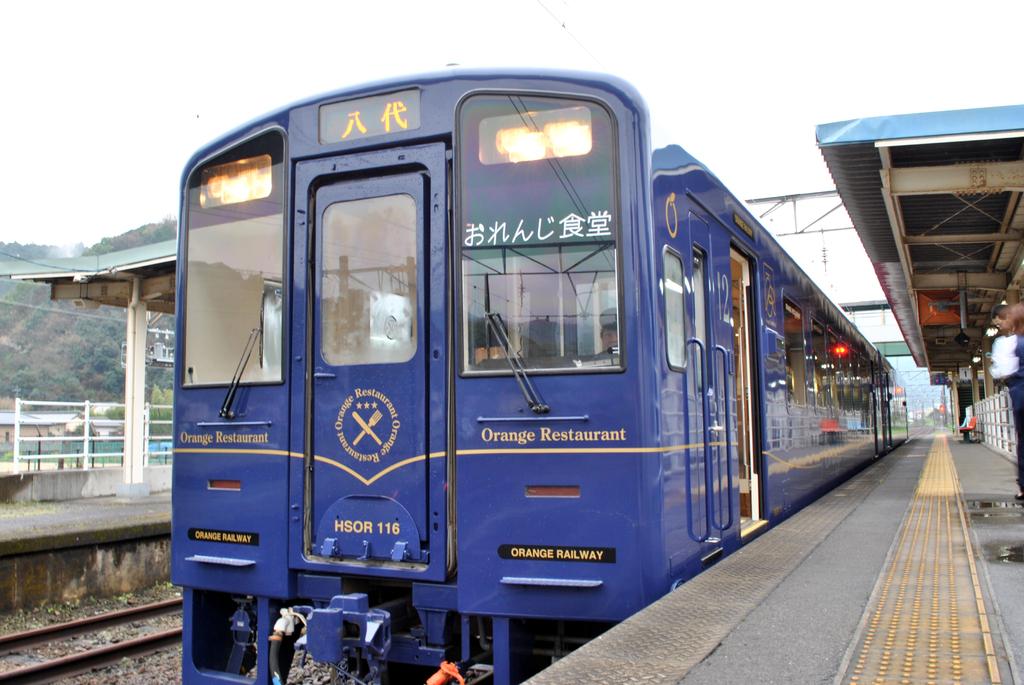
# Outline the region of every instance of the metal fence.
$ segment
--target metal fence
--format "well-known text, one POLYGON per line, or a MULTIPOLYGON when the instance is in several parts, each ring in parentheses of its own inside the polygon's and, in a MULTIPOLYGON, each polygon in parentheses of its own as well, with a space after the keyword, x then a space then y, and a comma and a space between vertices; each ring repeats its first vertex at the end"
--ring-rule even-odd
MULTIPOLYGON (((85 469, 112 466, 122 467, 124 455, 124 417, 124 404, 99 402, 30 401, 17 398, 15 402, 13 448, 13 470, 17 472, 21 470, 41 469, 44 463, 51 463, 56 469, 73 468, 85 469)), ((143 445, 145 465, 170 463, 172 448, 171 406, 145 403, 143 415, 143 445)))
POLYGON ((1008 391, 1004 389, 1000 392, 989 397, 973 405, 973 415, 978 419, 975 431, 976 437, 992 449, 1012 456, 1016 456, 1016 435, 1013 420, 1013 414, 1008 391))

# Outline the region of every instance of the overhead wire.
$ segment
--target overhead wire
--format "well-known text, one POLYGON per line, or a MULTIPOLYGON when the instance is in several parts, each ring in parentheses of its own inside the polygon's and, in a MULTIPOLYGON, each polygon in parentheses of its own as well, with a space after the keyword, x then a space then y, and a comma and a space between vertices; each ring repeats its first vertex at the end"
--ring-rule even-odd
POLYGON ((1 250, 0 251, 0 255, 17 260, 43 267, 53 269, 66 270, 67 267, 63 266, 58 266, 23 257, 1 250))
POLYGON ((41 311, 68 315, 116 323, 123 323, 122 319, 115 317, 110 317, 69 310, 38 306, 25 303, 21 303, 8 300, 0 299, 0 305, 7 305, 15 307, 19 307, 41 311))
POLYGON ((587 48, 585 44, 570 31, 566 22, 561 19, 549 8, 540 0, 536 0, 537 3, 566 33, 588 56, 604 70, 608 68, 598 59, 596 55, 587 48))

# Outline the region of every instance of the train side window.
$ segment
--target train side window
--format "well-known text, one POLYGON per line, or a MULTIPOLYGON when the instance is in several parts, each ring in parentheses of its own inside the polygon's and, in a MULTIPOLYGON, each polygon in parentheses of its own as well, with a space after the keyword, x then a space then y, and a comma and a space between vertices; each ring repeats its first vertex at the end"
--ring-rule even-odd
POLYGON ((408 193, 333 203, 324 210, 321 287, 321 319, 322 355, 327 363, 337 366, 363 364, 402 363, 414 357, 417 346, 417 260, 416 256, 417 222, 417 203, 408 193))
POLYGON ((787 398, 791 404, 805 405, 807 401, 806 392, 806 352, 803 325, 802 311, 788 300, 784 300, 784 331, 785 335, 787 398))
POLYGON ((844 355, 839 356, 837 370, 841 391, 841 405, 844 410, 849 411, 855 410, 856 406, 854 391, 855 384, 853 380, 853 364, 852 353, 848 345, 846 345, 844 355))
POLYGON ((856 409, 855 387, 855 383, 853 379, 853 361, 848 352, 846 359, 842 359, 842 367, 843 397, 844 409, 851 411, 856 409))
POLYGON ((836 408, 840 408, 841 394, 842 365, 845 361, 839 352, 839 342, 833 333, 830 330, 827 336, 828 344, 827 353, 826 382, 831 405, 836 408))
POLYGON ((666 341, 668 364, 673 370, 683 370, 686 362, 686 334, 685 329, 684 272, 681 258, 675 253, 667 249, 663 252, 664 278, 662 285, 664 298, 666 341))
POLYGON ((866 408, 865 396, 866 368, 865 360, 861 354, 858 353, 853 356, 853 379, 852 377, 855 408, 856 412, 864 412, 866 408))
MULTIPOLYGON (((695 247, 693 251, 693 297, 694 305, 693 336, 702 342, 705 346, 705 355, 707 354, 708 336, 708 324, 706 303, 708 298, 708 286, 705 272, 706 254, 699 249, 695 247)), ((707 362, 705 357, 705 363, 697 360, 691 370, 691 377, 695 382, 695 386, 702 392, 704 387, 703 370, 707 362)))
POLYGON ((811 330, 812 351, 814 364, 813 385, 816 406, 822 408, 828 407, 832 402, 829 381, 831 376, 829 366, 830 362, 828 353, 824 327, 816 321, 812 321, 811 330))
POLYGON ((860 380, 861 392, 861 408, 863 412, 871 412, 871 403, 872 381, 871 377, 872 371, 869 357, 862 357, 861 362, 861 376, 860 380))
POLYGON ((828 336, 832 375, 833 395, 833 405, 842 410, 848 409, 847 399, 846 380, 847 350, 831 331, 828 336))

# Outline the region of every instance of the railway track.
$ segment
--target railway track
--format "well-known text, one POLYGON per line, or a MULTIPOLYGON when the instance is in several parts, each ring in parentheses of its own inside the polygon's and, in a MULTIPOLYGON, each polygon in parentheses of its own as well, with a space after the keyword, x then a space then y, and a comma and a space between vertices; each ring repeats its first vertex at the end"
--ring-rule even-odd
MULTIPOLYGON (((0 683, 7 685, 51 682, 59 678, 71 676, 116 663, 123 658, 148 654, 181 643, 181 628, 177 627, 105 646, 71 654, 43 662, 0 673, 0 683)), ((43 644, 92 633, 128 623, 150 619, 181 611, 181 599, 177 598, 117 611, 15 634, 0 637, 0 656, 36 645, 43 644)))

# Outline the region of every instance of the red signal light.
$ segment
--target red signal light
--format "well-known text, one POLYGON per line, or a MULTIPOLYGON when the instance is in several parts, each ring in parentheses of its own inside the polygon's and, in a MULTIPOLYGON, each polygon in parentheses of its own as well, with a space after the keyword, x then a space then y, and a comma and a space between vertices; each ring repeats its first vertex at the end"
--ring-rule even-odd
POLYGON ((842 343, 838 343, 833 346, 832 351, 833 356, 839 358, 844 358, 848 356, 849 352, 849 347, 842 343))

